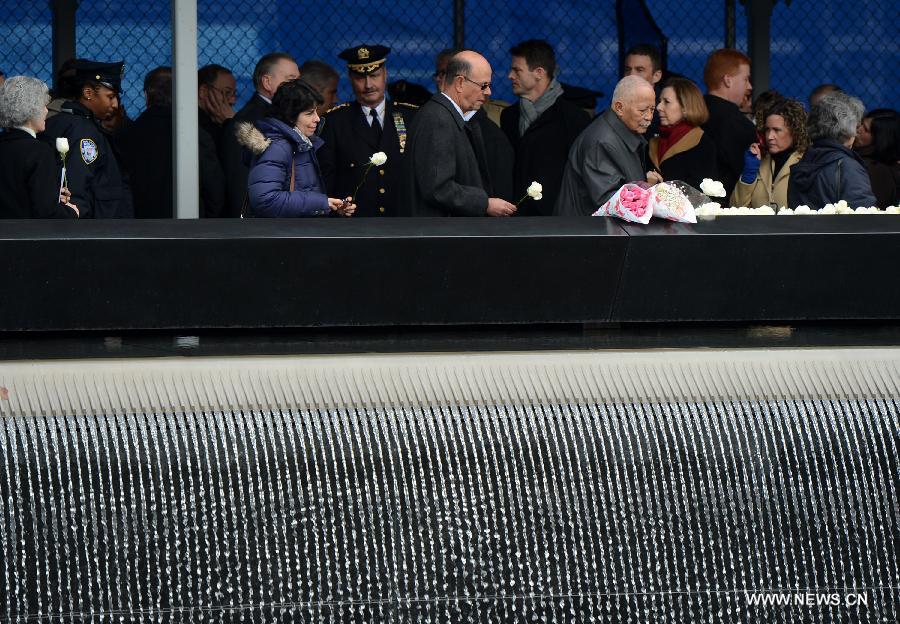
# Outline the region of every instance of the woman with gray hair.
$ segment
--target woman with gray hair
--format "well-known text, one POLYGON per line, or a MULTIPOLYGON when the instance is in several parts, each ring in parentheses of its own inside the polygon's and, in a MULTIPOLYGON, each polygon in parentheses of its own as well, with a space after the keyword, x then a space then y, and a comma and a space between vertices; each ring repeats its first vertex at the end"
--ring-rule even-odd
POLYGON ((788 194, 789 207, 805 205, 817 210, 827 204, 845 200, 851 207, 874 206, 876 201, 864 163, 852 149, 858 126, 864 114, 864 105, 859 99, 839 90, 823 96, 812 108, 808 122, 808 134, 812 143, 801 160, 791 170, 788 194))
POLYGON ((0 218, 76 218, 79 212, 75 205, 68 203, 69 191, 60 187, 60 172, 53 149, 36 138, 38 133, 43 131, 48 110, 46 106, 50 99, 47 86, 39 79, 23 76, 12 76, 0 86, 0 124, 5 130, 0 136, 0 218))

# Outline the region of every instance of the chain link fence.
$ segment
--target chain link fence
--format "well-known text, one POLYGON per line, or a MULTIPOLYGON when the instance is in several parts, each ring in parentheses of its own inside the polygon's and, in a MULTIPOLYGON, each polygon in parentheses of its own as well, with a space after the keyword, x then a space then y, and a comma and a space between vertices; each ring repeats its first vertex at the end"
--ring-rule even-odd
MULTIPOLYGON (((326 3, 242 0, 198 0, 198 66, 214 62, 232 69, 238 81, 240 107, 252 94, 251 72, 257 59, 266 52, 284 49, 300 62, 316 57, 344 71, 337 55, 343 48, 360 43, 381 43, 394 49, 389 59, 389 80, 406 79, 431 89, 435 54, 453 43, 454 2, 423 4, 409 1, 375 4, 341 0, 326 3)), ((884 106, 896 107, 900 96, 900 50, 894 30, 900 14, 896 0, 861 0, 854 2, 795 0, 788 5, 782 0, 774 6, 771 29, 771 86, 782 93, 805 101, 809 92, 819 83, 832 82, 863 98, 869 108, 884 106)), ((494 98, 514 100, 506 75, 509 65, 508 49, 519 41, 534 37, 545 38, 556 47, 561 81, 605 92, 598 105, 605 107, 618 75, 618 44, 614 1, 590 2, 571 0, 560 2, 467 0, 464 4, 466 45, 484 53, 494 66, 494 98)), ((133 3, 114 0, 80 0, 77 12, 77 56, 105 60, 126 60, 123 102, 132 117, 144 109, 142 83, 145 73, 156 66, 171 64, 171 1, 133 3)), ((646 6, 668 40, 668 68, 700 82, 706 55, 725 43, 725 0, 647 0, 646 6)), ((0 53, 0 69, 8 75, 25 72, 49 82, 52 78, 50 2, 43 1, 0 0, 0 12, 5 18, 0 28, 5 44, 0 53)), ((738 2, 735 14, 736 48, 747 50, 746 8, 738 2)), ((349 82, 342 78, 339 93, 341 100, 351 99, 349 82)))

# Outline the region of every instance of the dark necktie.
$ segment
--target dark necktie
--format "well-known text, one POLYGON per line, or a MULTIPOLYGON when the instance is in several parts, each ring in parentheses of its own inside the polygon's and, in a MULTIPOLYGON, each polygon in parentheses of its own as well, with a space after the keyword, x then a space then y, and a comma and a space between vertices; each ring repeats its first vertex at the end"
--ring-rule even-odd
POLYGON ((374 137, 376 144, 380 144, 381 139, 382 135, 382 127, 377 114, 376 110, 374 108, 370 110, 372 136, 374 137))

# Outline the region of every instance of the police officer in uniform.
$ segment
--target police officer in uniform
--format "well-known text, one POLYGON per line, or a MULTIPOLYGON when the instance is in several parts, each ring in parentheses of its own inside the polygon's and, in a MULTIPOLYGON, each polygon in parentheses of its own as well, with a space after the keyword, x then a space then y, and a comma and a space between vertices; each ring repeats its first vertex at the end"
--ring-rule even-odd
POLYGON ((119 105, 119 96, 124 62, 104 63, 79 59, 74 62, 73 82, 76 94, 75 98, 64 102, 59 113, 48 119, 45 131, 40 138, 55 148, 56 138, 67 137, 70 150, 65 162, 68 187, 72 195, 72 202, 79 207, 81 218, 133 218, 132 197, 108 132, 100 123, 114 116, 119 105))
POLYGON ((371 168, 355 197, 358 208, 354 216, 392 216, 397 214, 397 200, 399 181, 408 129, 417 107, 409 104, 391 102, 385 99, 387 80, 386 57, 391 49, 380 45, 361 45, 343 50, 339 57, 347 62, 349 77, 356 101, 341 104, 327 112, 321 121, 321 135, 325 142, 317 154, 329 197, 346 197, 352 195, 362 180, 367 164, 374 153, 383 152, 388 156, 385 164, 371 168))

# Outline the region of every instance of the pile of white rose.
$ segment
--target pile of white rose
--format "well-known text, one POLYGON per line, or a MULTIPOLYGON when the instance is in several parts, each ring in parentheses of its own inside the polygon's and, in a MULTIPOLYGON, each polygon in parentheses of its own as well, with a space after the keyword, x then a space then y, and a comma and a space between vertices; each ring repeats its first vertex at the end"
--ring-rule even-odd
MULTIPOLYGON (((695 210, 695 216, 702 218, 709 218, 719 216, 804 215, 891 214, 900 214, 900 206, 890 206, 883 210, 876 207, 852 207, 843 199, 834 204, 830 203, 819 209, 813 209, 806 205, 802 205, 795 208, 783 207, 776 209, 770 206, 754 208, 744 206, 738 207, 724 207, 715 202, 709 202, 698 206, 695 210)), ((705 177, 700 186, 700 190, 710 197, 724 197, 725 193, 721 183, 705 177)))

